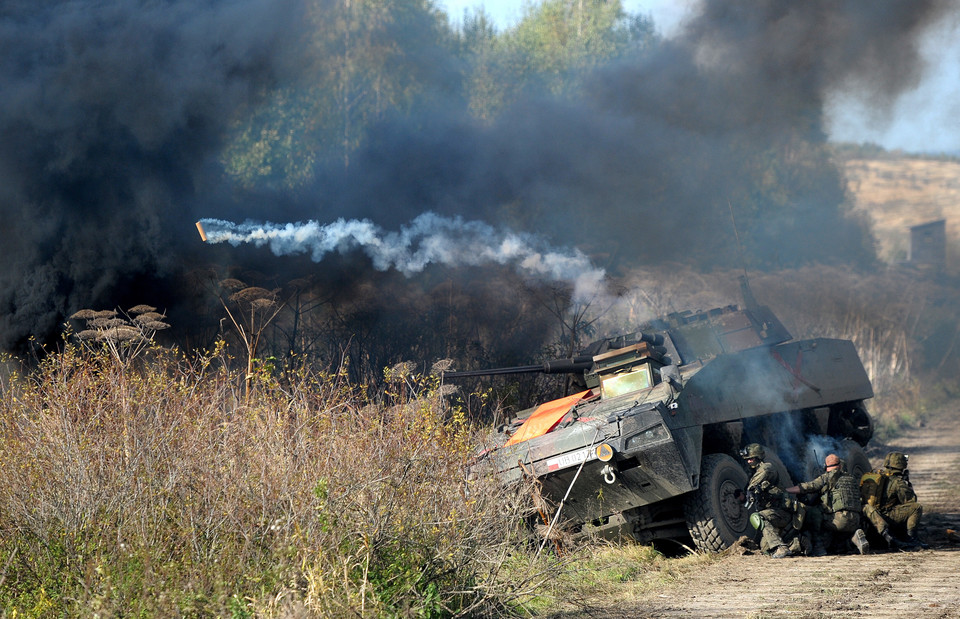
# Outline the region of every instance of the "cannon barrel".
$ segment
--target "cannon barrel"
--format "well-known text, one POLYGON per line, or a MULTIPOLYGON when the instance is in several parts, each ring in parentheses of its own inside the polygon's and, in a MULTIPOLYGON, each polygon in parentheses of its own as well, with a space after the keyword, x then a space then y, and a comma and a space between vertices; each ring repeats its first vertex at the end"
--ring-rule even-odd
POLYGON ((546 361, 541 364, 477 370, 447 371, 442 373, 442 378, 459 378, 528 373, 539 373, 550 374, 583 372, 590 369, 593 364, 593 355, 580 355, 572 358, 556 359, 546 361))

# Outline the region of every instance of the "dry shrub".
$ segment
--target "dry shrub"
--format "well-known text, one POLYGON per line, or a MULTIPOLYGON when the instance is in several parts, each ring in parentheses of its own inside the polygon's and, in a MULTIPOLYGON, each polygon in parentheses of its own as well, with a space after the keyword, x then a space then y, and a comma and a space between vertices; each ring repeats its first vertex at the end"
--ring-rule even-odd
POLYGON ((216 616, 451 616, 501 613, 535 588, 533 577, 517 567, 516 543, 523 521, 520 502, 484 478, 467 481, 475 435, 461 414, 442 405, 432 379, 404 374, 387 406, 372 406, 361 390, 346 384, 341 376, 316 374, 303 367, 279 374, 260 366, 250 398, 239 397, 236 378, 218 363, 222 350, 187 361, 168 351, 156 351, 135 369, 106 352, 69 346, 29 374, 13 373, 0 384, 0 476, 0 613, 19 616, 79 615, 216 616), (510 562, 511 582, 502 576, 510 562))

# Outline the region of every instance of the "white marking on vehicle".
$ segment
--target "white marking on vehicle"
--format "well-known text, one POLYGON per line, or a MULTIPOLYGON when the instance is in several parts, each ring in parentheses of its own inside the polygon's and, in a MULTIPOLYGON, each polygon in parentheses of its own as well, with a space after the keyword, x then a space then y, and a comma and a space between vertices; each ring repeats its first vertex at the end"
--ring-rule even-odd
POLYGON ((589 448, 578 451, 565 454, 547 461, 547 467, 550 472, 576 465, 596 458, 595 450, 589 448))

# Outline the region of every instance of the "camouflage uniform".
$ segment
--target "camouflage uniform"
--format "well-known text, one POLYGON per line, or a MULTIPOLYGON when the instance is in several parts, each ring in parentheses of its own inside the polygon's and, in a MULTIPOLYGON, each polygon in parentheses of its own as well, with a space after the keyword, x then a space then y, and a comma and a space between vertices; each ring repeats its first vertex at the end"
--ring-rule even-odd
POLYGON ((922 505, 918 503, 916 494, 905 474, 906 469, 893 468, 888 466, 885 470, 886 480, 881 496, 876 497, 876 503, 870 502, 863 506, 864 513, 879 533, 890 543, 889 534, 889 527, 905 529, 908 539, 912 541, 916 540, 916 532, 922 516, 922 505))
POLYGON ((785 509, 785 501, 787 497, 779 486, 779 476, 775 468, 771 463, 760 462, 748 483, 748 491, 753 493, 757 507, 757 514, 764 522, 761 532, 761 551, 773 553, 780 547, 787 547, 783 536, 791 531, 793 517, 791 513, 785 509))
POLYGON ((817 494, 820 499, 820 505, 806 509, 806 525, 815 537, 816 547, 829 548, 837 533, 852 534, 860 528, 861 514, 861 502, 858 479, 838 467, 823 474, 811 481, 798 484, 799 492, 805 494, 817 494))

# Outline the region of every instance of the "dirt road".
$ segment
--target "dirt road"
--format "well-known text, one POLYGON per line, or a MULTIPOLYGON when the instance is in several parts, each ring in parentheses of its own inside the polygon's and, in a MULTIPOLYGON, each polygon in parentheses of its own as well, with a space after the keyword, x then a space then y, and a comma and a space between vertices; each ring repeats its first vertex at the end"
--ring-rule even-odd
POLYGON ((730 556, 639 598, 618 600, 575 616, 624 618, 655 617, 741 617, 752 618, 783 617, 960 618, 960 544, 951 544, 945 533, 947 527, 960 531, 960 489, 956 482, 960 464, 960 403, 920 428, 909 431, 889 445, 871 449, 873 464, 878 466, 887 450, 897 449, 909 454, 911 480, 924 508, 924 537, 931 549, 913 552, 878 552, 867 556, 849 555, 809 558, 774 559, 758 555, 730 556))

